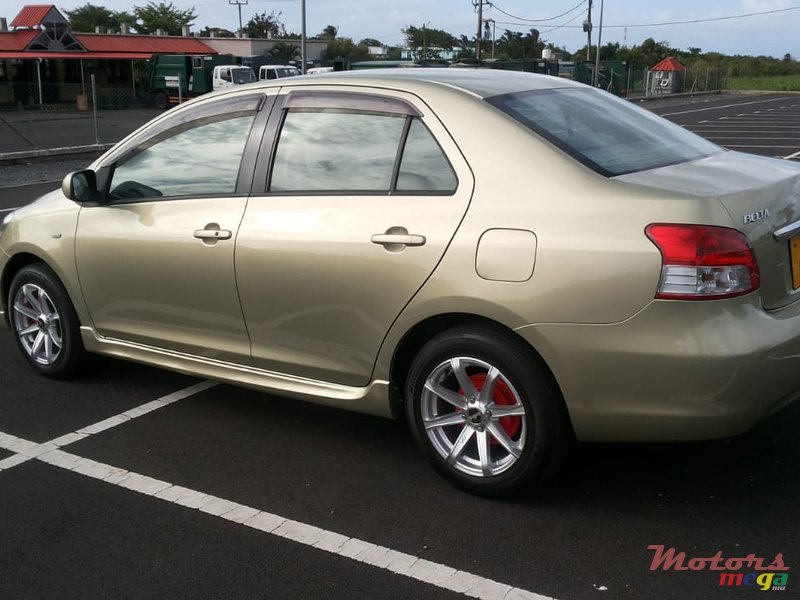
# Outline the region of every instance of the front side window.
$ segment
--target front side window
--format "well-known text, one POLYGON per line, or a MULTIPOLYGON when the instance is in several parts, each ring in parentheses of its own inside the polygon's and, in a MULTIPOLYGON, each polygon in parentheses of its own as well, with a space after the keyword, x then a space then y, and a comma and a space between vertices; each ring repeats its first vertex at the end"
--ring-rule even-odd
POLYGON ((593 89, 559 88, 516 93, 486 98, 488 102, 602 175, 611 177, 695 160, 721 152, 719 147, 688 131, 626 101, 593 89))
POLYGON ((416 115, 344 108, 294 108, 286 111, 273 163, 269 189, 273 193, 294 192, 417 193, 453 193, 458 185, 455 173, 441 148, 423 122, 416 115))
POLYGON ((231 195, 235 193, 238 174, 245 144, 255 115, 254 110, 249 114, 235 113, 211 116, 188 122, 167 130, 140 145, 128 155, 123 157, 115 167, 110 186, 110 195, 116 199, 135 199, 168 196, 188 196, 231 195))

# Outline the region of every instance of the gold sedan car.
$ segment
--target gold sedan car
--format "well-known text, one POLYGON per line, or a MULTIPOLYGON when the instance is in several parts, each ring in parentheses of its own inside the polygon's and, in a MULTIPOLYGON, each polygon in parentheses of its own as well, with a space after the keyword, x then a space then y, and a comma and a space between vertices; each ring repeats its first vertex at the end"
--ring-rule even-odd
POLYGON ((66 177, 62 188, 6 217, 0 236, 1 309, 26 361, 44 376, 65 377, 74 373, 87 352, 114 356, 373 415, 406 417, 414 436, 433 465, 452 482, 476 493, 501 496, 542 481, 557 470, 574 441, 664 441, 706 439, 741 433, 800 394, 800 168, 794 163, 729 152, 607 93, 558 78, 487 70, 421 69, 342 73, 250 85, 206 96, 169 111, 126 138, 85 170, 66 177))

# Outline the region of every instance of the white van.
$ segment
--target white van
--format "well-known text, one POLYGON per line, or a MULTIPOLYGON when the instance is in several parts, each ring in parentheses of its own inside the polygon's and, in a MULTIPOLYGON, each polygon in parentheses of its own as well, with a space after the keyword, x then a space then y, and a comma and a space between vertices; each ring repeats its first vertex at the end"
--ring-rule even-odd
POLYGON ((312 67, 314 68, 307 69, 306 74, 319 74, 331 72, 334 70, 333 67, 312 67))
POLYGON ((301 74, 296 67, 285 65, 262 65, 259 70, 259 80, 267 80, 297 76, 301 74))

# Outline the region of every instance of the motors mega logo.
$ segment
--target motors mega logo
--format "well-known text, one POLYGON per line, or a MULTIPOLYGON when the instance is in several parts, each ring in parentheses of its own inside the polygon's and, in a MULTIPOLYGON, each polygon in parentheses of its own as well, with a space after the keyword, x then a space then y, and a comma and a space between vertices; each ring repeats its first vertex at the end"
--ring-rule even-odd
POLYGON ((751 554, 741 558, 724 558, 722 551, 718 551, 713 556, 704 558, 687 558, 685 552, 676 552, 675 548, 670 548, 665 551, 664 545, 648 545, 648 549, 653 551, 654 555, 650 567, 651 572, 660 569, 667 571, 671 569, 678 571, 690 570, 695 571, 707 570, 719 572, 719 586, 738 587, 756 587, 762 590, 785 591, 788 583, 788 573, 789 567, 785 566, 782 553, 778 553, 771 562, 765 566, 767 560, 751 554))

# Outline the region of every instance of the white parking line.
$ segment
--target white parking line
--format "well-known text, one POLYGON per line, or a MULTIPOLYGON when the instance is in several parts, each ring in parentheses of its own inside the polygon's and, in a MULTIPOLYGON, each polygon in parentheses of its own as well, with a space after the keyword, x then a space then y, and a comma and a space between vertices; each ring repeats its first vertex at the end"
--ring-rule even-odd
POLYGON ((694 109, 670 113, 663 113, 659 115, 663 117, 668 116, 687 114, 698 112, 708 111, 734 107, 778 101, 786 101, 785 97, 781 98, 777 98, 765 100, 760 100, 754 101, 713 106, 705 108, 694 109))
POLYGON ((797 148, 797 144, 793 145, 765 145, 743 144, 725 144, 725 148, 773 148, 777 149, 782 148, 786 148, 790 149, 797 148))
POLYGON ((428 584, 481 600, 556 600, 551 597, 545 596, 356 538, 347 536, 208 494, 86 458, 60 450, 59 447, 79 440, 213 386, 213 382, 203 382, 189 388, 65 436, 40 444, 0 432, 0 447, 17 454, 0 462, 0 471, 33 459, 119 487, 187 508, 196 510, 322 551, 353 560, 428 584))
POLYGON ((10 212, 16 210, 21 207, 11 207, 13 208, 8 208, 0 209, 0 213, 6 212, 10 212))
POLYGON ((138 417, 218 385, 215 381, 203 381, 193 385, 104 420, 47 442, 40 444, 35 443, 0 432, 0 447, 15 453, 14 455, 0 461, 0 472, 11 468, 47 453, 138 417))
POLYGON ((787 159, 792 159, 800 157, 800 151, 796 152, 787 156, 785 156, 782 158, 789 160, 787 159))

